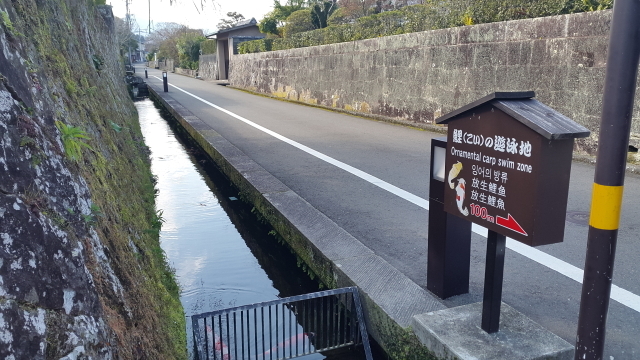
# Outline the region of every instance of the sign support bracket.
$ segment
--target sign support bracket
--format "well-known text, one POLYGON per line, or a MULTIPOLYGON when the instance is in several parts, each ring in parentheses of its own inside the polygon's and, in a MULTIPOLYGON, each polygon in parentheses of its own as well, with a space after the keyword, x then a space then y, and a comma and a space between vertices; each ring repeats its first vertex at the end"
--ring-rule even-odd
POLYGON ((485 273, 482 319, 481 328, 488 333, 494 333, 499 331, 499 326, 501 302, 503 282, 504 266, 506 242, 507 237, 489 229, 487 240, 487 249, 485 273))

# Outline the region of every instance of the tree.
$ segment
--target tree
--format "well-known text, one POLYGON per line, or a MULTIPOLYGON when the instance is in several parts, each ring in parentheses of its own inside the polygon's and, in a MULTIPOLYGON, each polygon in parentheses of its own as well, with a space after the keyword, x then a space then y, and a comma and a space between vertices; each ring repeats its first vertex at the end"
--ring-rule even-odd
POLYGON ((278 36, 283 35, 287 37, 297 32, 306 31, 327 27, 327 21, 329 17, 337 8, 337 0, 289 0, 284 5, 278 0, 274 0, 274 10, 269 13, 260 21, 259 28, 261 32, 278 36))
POLYGON ((240 22, 246 18, 241 14, 236 12, 229 12, 225 15, 227 15, 228 19, 222 19, 217 25, 218 30, 220 30, 232 28, 235 26, 240 22))
POLYGON ((270 34, 279 36, 278 24, 278 20, 274 17, 269 14, 268 14, 259 22, 258 26, 260 31, 261 32, 265 34, 270 34))
POLYGON ((123 55, 128 52, 135 52, 138 48, 138 37, 132 32, 138 30, 133 28, 134 25, 130 22, 129 24, 123 19, 115 17, 115 22, 116 38, 118 42, 120 50, 120 54, 123 55))
POLYGON ((350 24, 354 23, 356 18, 351 16, 350 12, 345 8, 339 8, 331 14, 327 21, 328 26, 333 26, 337 25, 350 24))
POLYGON ((195 32, 187 32, 187 33, 180 35, 177 40, 176 45, 178 52, 179 67, 183 68, 196 69, 198 68, 198 63, 200 52, 200 44, 206 39, 201 33, 199 34, 195 32))
POLYGON ((284 26, 283 33, 284 37, 289 37, 294 34, 307 31, 314 30, 315 28, 312 19, 311 10, 306 9, 296 11, 289 16, 286 20, 286 25, 284 26))
POLYGON ((339 0, 338 4, 341 15, 344 19, 350 22, 354 22, 358 18, 379 12, 378 7, 376 0, 339 0))
MULTIPOLYGON (((288 0, 286 4, 282 5, 278 0, 274 0, 274 9, 272 13, 277 20, 282 21, 286 20, 290 15, 299 10, 307 8, 306 0, 288 0)), ((285 24, 280 24, 281 27, 285 24)))
POLYGON ((331 0, 327 1, 323 0, 319 0, 311 6, 311 10, 312 22, 316 29, 318 29, 327 27, 327 20, 332 13, 336 10, 337 6, 336 0, 331 0))
POLYGON ((173 36, 175 32, 177 32, 184 26, 176 23, 172 23, 160 22, 155 27, 155 31, 150 34, 147 38, 147 40, 145 43, 145 50, 150 53, 158 53, 160 46, 164 41, 173 36))
POLYGON ((180 55, 178 43, 181 39, 189 38, 188 36, 198 37, 203 37, 203 33, 202 30, 196 29, 191 29, 184 25, 173 23, 161 23, 156 26, 156 31, 147 37, 146 48, 148 52, 157 52, 158 58, 161 59, 172 59, 180 62, 180 55))
POLYGON ((286 4, 281 4, 279 0, 274 0, 274 10, 265 15, 265 16, 259 23, 259 28, 262 33, 269 34, 277 36, 281 36, 281 29, 285 24, 286 19, 293 13, 296 11, 301 10, 306 8, 306 0, 288 0, 286 4))

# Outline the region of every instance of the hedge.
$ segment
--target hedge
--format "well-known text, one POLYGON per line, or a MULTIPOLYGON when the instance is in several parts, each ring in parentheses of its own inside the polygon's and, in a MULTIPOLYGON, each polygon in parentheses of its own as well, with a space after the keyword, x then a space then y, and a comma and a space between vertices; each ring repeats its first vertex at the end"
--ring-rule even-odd
MULTIPOLYGON (((238 49, 240 54, 279 50, 321 45, 416 32, 460 26, 468 22, 477 24, 482 23, 565 14, 589 10, 583 0, 450 0, 445 2, 445 7, 433 5, 417 5, 407 6, 397 10, 384 12, 359 18, 354 24, 332 25, 325 28, 294 34, 288 38, 264 39, 250 41, 240 44, 238 49)), ((601 4, 608 0, 600 0, 601 4)), ((591 3, 599 0, 590 0, 591 3)))
POLYGON ((268 39, 263 39, 246 42, 240 45, 239 50, 241 54, 275 50, 279 50, 344 42, 421 31, 430 30, 443 27, 444 20, 438 15, 434 9, 423 5, 413 5, 401 9, 359 18, 355 24, 333 25, 320 29, 294 34, 288 38, 268 39))

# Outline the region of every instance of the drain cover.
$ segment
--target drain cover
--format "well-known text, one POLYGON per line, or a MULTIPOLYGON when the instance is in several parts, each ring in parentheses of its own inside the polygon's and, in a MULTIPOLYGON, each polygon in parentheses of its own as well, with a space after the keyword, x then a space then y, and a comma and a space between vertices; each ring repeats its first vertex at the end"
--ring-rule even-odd
POLYGON ((579 211, 569 211, 566 215, 566 221, 579 225, 582 225, 587 226, 589 222, 589 212, 579 211))

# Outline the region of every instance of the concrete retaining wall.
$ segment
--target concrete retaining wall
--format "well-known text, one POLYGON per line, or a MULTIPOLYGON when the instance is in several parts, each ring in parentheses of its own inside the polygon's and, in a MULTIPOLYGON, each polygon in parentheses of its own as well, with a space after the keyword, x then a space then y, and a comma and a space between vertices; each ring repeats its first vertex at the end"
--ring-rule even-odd
POLYGON ((157 68, 164 71, 168 71, 173 72, 174 70, 174 60, 168 59, 167 60, 159 61, 157 61, 157 68))
POLYGON ((199 59, 199 75, 202 79, 207 80, 218 80, 217 54, 211 54, 207 55, 201 55, 199 59))
MULTIPOLYGON (((578 141, 578 147, 590 153, 595 151, 599 125, 610 24, 612 11, 601 11, 469 26, 297 49, 234 56, 230 63, 230 85, 292 100, 405 121, 421 126, 431 124, 435 118, 495 91, 535 90, 538 99, 590 129, 593 136, 578 141)), ((639 90, 630 143, 640 146, 640 94, 639 90)))
POLYGON ((174 71, 174 61, 169 59, 170 60, 155 61, 151 61, 147 62, 147 66, 150 68, 159 69, 165 71, 170 71, 170 72, 174 71))
POLYGON ((195 78, 197 76, 198 72, 199 71, 195 70, 180 68, 176 67, 174 70, 175 73, 178 74, 193 77, 195 78))

